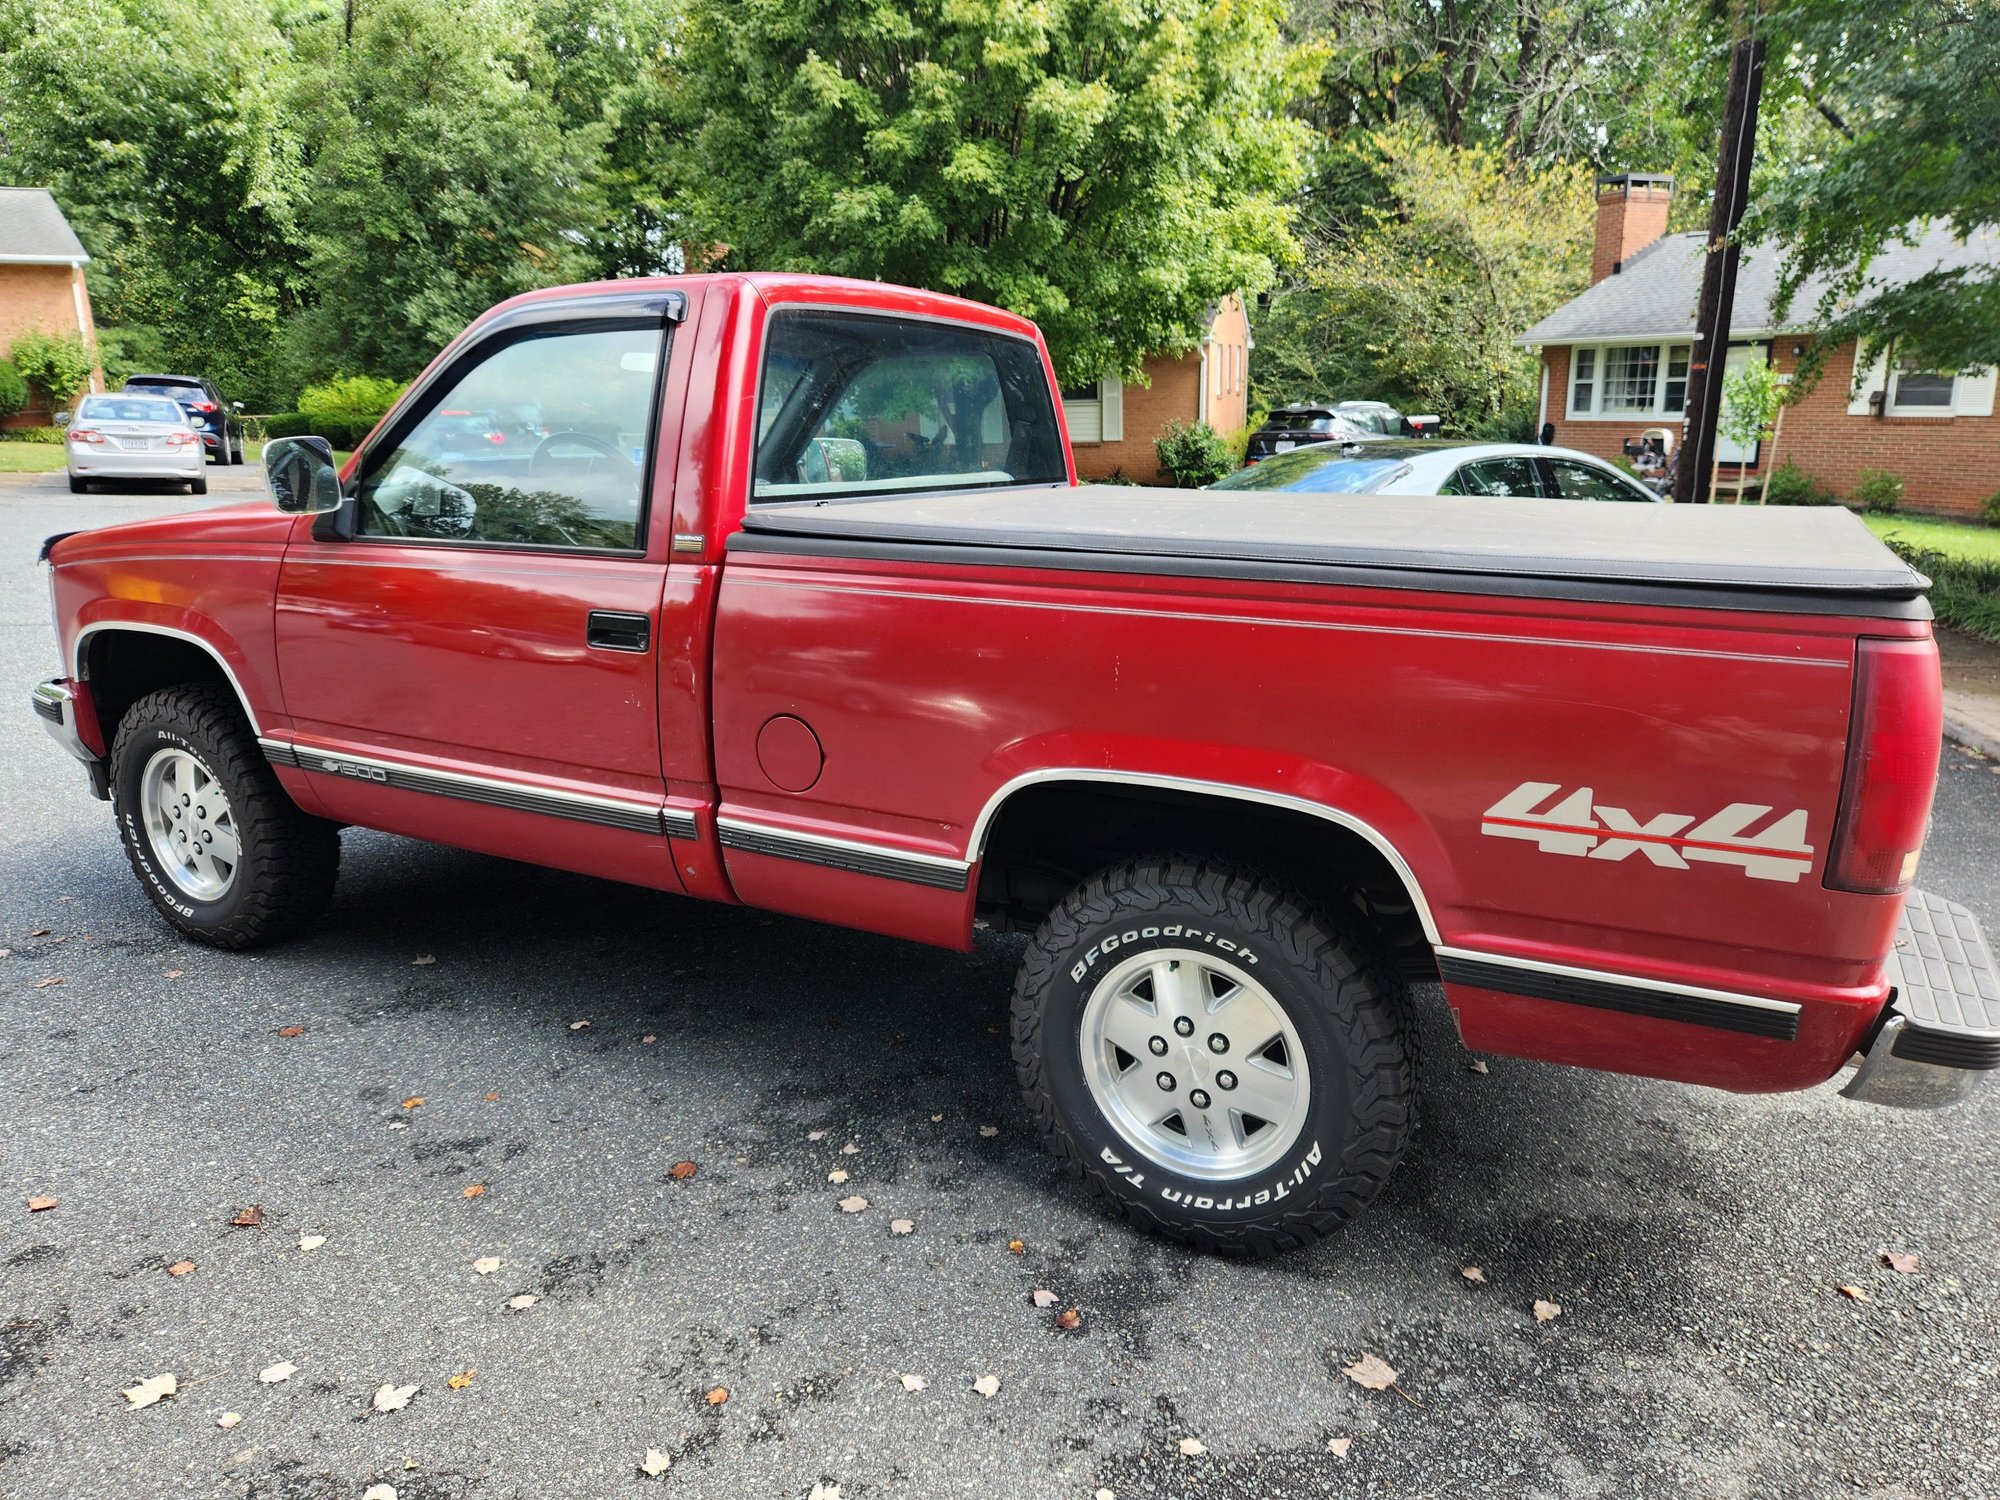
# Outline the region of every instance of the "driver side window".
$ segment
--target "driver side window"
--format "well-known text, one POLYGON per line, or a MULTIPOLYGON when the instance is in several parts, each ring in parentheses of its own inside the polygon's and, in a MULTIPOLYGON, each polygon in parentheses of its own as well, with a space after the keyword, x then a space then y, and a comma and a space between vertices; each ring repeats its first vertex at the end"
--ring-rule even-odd
POLYGON ((371 457, 358 489, 358 532, 386 538, 627 550, 638 548, 656 387, 665 360, 666 338, 656 325, 553 333, 505 343, 449 383, 388 453, 371 457))

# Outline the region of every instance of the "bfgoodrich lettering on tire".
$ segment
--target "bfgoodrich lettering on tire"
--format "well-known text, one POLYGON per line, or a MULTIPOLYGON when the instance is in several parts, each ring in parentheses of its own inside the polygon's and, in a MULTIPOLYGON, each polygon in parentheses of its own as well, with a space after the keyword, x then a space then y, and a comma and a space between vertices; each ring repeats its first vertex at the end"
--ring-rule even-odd
POLYGON ((111 786, 114 809, 128 860, 156 908, 183 934, 220 947, 242 949, 288 936, 314 919, 329 902, 338 869, 339 845, 336 826, 302 812, 278 783, 228 690, 214 685, 186 685, 151 693, 134 703, 122 719, 113 748, 111 786))
POLYGON ((1105 870, 1075 891, 1044 921, 1023 961, 1012 1001, 1013 1051, 1027 1101, 1054 1154, 1130 1220, 1199 1248, 1238 1254, 1272 1254, 1314 1241, 1337 1227, 1371 1199, 1403 1154, 1414 1115, 1414 1072, 1400 984, 1355 939, 1339 934, 1305 899, 1265 875, 1220 861, 1163 858, 1137 861, 1105 870))

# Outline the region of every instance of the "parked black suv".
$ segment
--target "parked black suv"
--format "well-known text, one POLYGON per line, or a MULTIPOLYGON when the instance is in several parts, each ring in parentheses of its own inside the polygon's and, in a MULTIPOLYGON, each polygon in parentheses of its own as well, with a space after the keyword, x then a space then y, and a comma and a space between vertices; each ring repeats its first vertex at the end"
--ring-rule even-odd
POLYGON ((226 403, 212 383, 200 377, 166 374, 142 374, 129 377, 122 388, 124 392, 168 397, 179 404, 199 432, 207 455, 219 464, 241 464, 244 460, 244 427, 237 415, 242 403, 226 403))
POLYGON ((1265 424, 1252 434, 1246 449, 1246 464, 1253 464, 1279 453, 1312 444, 1364 440, 1382 437, 1429 437, 1438 434, 1437 416, 1407 416, 1385 402, 1350 400, 1336 403, 1294 403, 1271 412, 1265 424))

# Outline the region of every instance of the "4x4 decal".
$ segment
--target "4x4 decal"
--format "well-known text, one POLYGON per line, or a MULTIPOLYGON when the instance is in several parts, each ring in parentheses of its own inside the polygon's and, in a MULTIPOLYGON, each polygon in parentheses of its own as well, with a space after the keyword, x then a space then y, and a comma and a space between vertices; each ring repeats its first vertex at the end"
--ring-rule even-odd
POLYGON ((1637 852, 1660 868, 1687 869, 1691 862, 1737 865, 1751 878, 1795 883, 1811 870, 1814 849, 1807 841, 1807 813, 1803 808, 1784 813, 1754 835, 1746 832, 1775 811, 1765 804, 1733 803, 1697 824, 1696 814, 1662 813, 1642 823, 1624 808, 1596 803, 1593 789, 1585 786, 1555 800, 1563 789, 1559 783, 1525 782, 1485 812, 1480 831, 1487 836, 1534 841, 1543 852, 1618 862, 1637 852))

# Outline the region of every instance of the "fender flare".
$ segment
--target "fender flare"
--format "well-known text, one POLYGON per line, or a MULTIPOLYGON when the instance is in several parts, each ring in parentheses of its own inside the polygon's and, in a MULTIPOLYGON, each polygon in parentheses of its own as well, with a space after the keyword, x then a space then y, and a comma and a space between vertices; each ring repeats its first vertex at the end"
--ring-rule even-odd
POLYGON ((163 636, 192 644, 207 653, 222 670, 253 732, 261 736, 263 732, 260 721, 234 669, 213 642, 193 632, 147 622, 113 618, 94 621, 80 628, 72 645, 70 668, 73 681, 87 682, 87 646, 91 637, 101 632, 122 631, 163 636))

